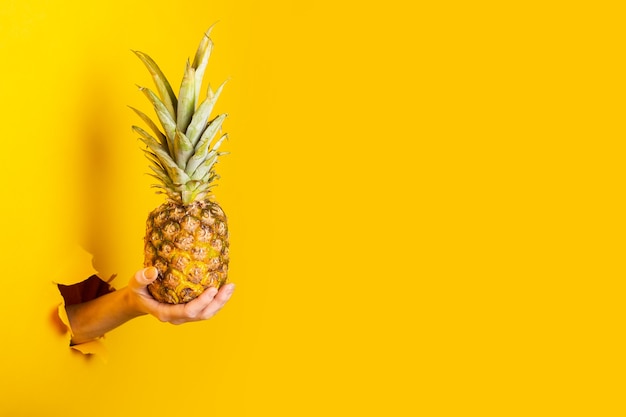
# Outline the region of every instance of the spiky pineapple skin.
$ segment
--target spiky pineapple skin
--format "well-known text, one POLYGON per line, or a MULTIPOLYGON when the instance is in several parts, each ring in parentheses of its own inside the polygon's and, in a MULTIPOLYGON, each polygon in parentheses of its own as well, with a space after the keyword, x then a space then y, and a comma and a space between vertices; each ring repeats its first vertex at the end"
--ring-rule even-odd
POLYGON ((207 200, 195 201, 187 205, 170 200, 158 207, 149 214, 146 224, 146 234, 144 240, 144 267, 155 266, 159 272, 158 279, 148 286, 149 292, 157 301, 172 304, 186 303, 197 297, 206 289, 212 286, 218 288, 227 281, 229 258, 229 236, 226 215, 217 202, 207 200))

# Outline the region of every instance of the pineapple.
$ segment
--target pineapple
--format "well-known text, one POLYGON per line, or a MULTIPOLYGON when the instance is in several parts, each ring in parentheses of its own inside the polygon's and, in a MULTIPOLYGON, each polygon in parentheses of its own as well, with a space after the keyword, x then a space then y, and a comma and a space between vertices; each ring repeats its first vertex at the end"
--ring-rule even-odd
POLYGON ((213 91, 209 85, 205 98, 200 102, 199 98, 205 69, 213 46, 209 29, 202 38, 192 63, 187 62, 178 97, 174 93, 170 84, 156 63, 147 55, 138 51, 133 51, 148 69, 156 86, 158 95, 147 88, 139 87, 153 105, 162 130, 150 118, 140 111, 131 107, 149 128, 149 132, 137 126, 132 127, 146 146, 144 150, 151 164, 152 176, 158 180, 158 192, 166 195, 167 201, 150 213, 147 220, 144 244, 144 267, 154 266, 159 270, 159 276, 147 289, 157 301, 173 304, 185 303, 194 299, 210 286, 218 288, 227 280, 229 257, 229 237, 226 217, 220 205, 211 199, 210 191, 218 177, 214 170, 218 157, 225 153, 217 151, 228 135, 220 133, 226 114, 222 114, 210 119, 211 112, 225 84, 213 91))

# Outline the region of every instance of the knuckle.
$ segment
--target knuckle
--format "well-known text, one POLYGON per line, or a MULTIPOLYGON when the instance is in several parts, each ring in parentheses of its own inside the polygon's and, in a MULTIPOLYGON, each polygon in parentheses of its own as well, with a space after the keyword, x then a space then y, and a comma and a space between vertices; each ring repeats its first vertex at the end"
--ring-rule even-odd
POLYGON ((204 312, 201 317, 203 321, 211 318, 215 315, 217 311, 211 310, 210 311, 204 312))
POLYGON ((197 318, 199 314, 200 313, 194 310, 190 310, 185 312, 185 318, 190 319, 192 320, 197 318))

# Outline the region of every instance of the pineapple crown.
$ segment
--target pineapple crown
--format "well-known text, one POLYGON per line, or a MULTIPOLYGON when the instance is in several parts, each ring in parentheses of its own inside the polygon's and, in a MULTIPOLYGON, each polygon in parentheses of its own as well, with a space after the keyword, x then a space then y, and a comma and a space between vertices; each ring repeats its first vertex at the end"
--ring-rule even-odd
POLYGON ((188 59, 177 99, 169 82, 153 59, 143 52, 133 51, 149 70, 157 89, 158 95, 148 88, 138 86, 152 104, 163 131, 144 113, 132 107, 131 108, 147 125, 153 134, 137 126, 132 126, 133 130, 140 135, 140 139, 147 147, 143 150, 150 161, 151 176, 158 180, 158 184, 153 185, 172 200, 186 204, 203 199, 209 194, 213 181, 220 177, 213 171, 219 156, 226 154, 217 150, 228 135, 222 134, 215 142, 214 140, 228 114, 221 114, 209 120, 213 108, 226 82, 213 91, 209 84, 206 96, 202 102, 198 104, 205 70, 213 45, 209 29, 201 39, 192 64, 188 59))

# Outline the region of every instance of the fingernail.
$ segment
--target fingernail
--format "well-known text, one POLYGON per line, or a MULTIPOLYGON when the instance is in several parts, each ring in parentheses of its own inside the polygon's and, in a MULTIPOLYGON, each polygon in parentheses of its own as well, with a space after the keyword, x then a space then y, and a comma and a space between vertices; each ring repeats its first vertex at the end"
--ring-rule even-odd
POLYGON ((149 280, 153 280, 153 279, 157 278, 158 274, 158 270, 154 267, 149 267, 145 269, 144 270, 144 277, 149 280))

